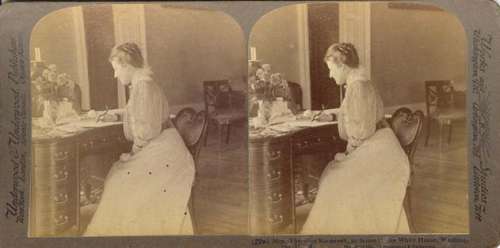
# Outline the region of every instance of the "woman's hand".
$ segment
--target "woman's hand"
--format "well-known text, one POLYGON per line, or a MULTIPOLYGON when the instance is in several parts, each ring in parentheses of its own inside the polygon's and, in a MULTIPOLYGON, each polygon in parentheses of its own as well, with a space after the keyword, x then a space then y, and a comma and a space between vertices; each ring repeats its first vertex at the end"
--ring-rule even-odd
POLYGON ((347 155, 345 154, 347 153, 337 153, 335 156, 334 160, 337 161, 341 161, 345 159, 347 155))
POLYGON ((98 121, 107 122, 115 122, 119 120, 120 119, 119 115, 115 114, 105 114, 103 115, 98 117, 98 121))
POLYGON ((130 160, 132 156, 130 153, 122 153, 120 156, 120 161, 122 162, 126 162, 130 160))
POLYGON ((333 115, 322 112, 319 116, 318 116, 313 119, 321 122, 326 122, 333 121, 334 119, 333 115))

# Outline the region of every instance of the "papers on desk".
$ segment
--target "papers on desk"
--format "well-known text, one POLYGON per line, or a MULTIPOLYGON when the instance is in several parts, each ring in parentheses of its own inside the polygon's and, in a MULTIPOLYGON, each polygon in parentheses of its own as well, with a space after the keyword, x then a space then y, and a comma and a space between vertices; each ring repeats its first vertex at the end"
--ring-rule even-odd
POLYGON ((269 126, 266 128, 279 132, 284 133, 299 129, 305 128, 308 127, 316 127, 334 124, 338 123, 336 121, 332 122, 321 122, 315 121, 299 120, 295 120, 297 121, 292 121, 269 126))
POLYGON ((333 108, 335 109, 327 109, 323 110, 324 113, 329 114, 333 114, 337 115, 338 114, 340 110, 337 108, 333 108))
POLYGON ((109 126, 121 124, 123 123, 121 121, 107 122, 97 122, 94 120, 81 120, 79 121, 71 124, 84 128, 93 128, 109 126))
POLYGON ((328 122, 310 121, 302 120, 304 121, 296 121, 285 123, 288 125, 292 127, 315 127, 327 125, 334 124, 338 123, 336 121, 328 122))

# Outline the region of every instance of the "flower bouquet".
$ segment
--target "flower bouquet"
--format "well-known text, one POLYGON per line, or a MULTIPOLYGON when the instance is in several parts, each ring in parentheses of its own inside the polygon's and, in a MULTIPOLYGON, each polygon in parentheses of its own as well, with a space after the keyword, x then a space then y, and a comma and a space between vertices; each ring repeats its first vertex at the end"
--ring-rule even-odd
POLYGON ((281 73, 272 73, 271 65, 267 64, 260 65, 253 63, 249 70, 250 75, 248 81, 249 85, 250 113, 250 117, 254 117, 251 124, 256 127, 278 122, 284 118, 290 118, 294 115, 288 106, 288 102, 290 101, 290 95, 287 81, 286 81, 281 73))

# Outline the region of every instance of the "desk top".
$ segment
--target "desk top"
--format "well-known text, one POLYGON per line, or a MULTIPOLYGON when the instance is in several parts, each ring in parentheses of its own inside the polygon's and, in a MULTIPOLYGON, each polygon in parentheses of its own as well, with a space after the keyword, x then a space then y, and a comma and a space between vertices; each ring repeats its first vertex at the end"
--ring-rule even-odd
POLYGON ((122 129, 122 122, 97 122, 94 120, 81 120, 58 125, 52 128, 45 128, 38 124, 42 118, 33 118, 32 123, 32 143, 40 143, 53 142, 59 140, 66 139, 70 139, 84 134, 90 131, 107 128, 118 129, 116 128, 122 129))
POLYGON ((324 127, 326 128, 330 128, 337 125, 337 121, 327 122, 309 121, 299 120, 295 120, 277 124, 269 125, 262 128, 251 128, 249 131, 249 142, 258 142, 269 139, 274 139, 288 137, 293 135, 301 131, 311 129, 315 129, 324 127))

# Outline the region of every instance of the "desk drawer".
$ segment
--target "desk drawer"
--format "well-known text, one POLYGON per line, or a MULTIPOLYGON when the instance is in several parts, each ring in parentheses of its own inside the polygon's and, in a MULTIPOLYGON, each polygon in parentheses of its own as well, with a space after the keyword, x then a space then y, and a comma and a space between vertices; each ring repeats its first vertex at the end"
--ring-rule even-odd
POLYGON ((76 179, 76 173, 77 161, 76 160, 72 161, 69 161, 65 163, 58 164, 57 166, 50 166, 46 167, 36 166, 33 167, 33 184, 38 185, 52 185, 61 183, 65 183, 72 184, 76 179))
POLYGON ((101 152, 109 149, 113 149, 126 150, 130 142, 125 139, 124 134, 119 132, 115 131, 107 134, 105 133, 99 133, 95 135, 89 136, 86 138, 81 140, 79 144, 79 148, 81 153, 92 152, 101 152))
POLYGON ((77 220, 76 210, 64 207, 57 207, 53 210, 47 211, 37 211, 32 223, 30 223, 31 228, 37 236, 55 236, 66 230, 72 226, 76 225, 76 218, 77 220))
POLYGON ((275 164, 271 165, 265 164, 261 164, 255 165, 249 169, 251 183, 257 185, 266 185, 271 184, 275 182, 280 183, 290 181, 291 175, 290 161, 283 161, 282 164, 275 164))
POLYGON ((55 192, 47 194, 37 194, 34 198, 33 204, 37 206, 36 211, 38 213, 48 213, 64 211, 70 211, 75 212, 76 208, 77 199, 75 194, 70 193, 70 191, 58 191, 60 192, 55 192))
POLYGON ((54 143, 52 144, 43 144, 34 146, 32 159, 33 167, 44 167, 42 168, 52 167, 71 162, 76 160, 76 147, 74 144, 58 143, 54 143))
POLYGON ((312 136, 307 136, 294 139, 292 143, 292 150, 294 155, 306 153, 313 153, 333 151, 336 150, 339 142, 338 138, 334 136, 318 136, 310 135, 312 136))
POLYGON ((266 187, 252 187, 249 193, 251 198, 256 201, 252 204, 260 209, 265 208, 280 208, 287 205, 291 200, 292 196, 291 191, 291 184, 286 185, 278 185, 272 188, 266 187))
POLYGON ((283 161, 289 160, 290 156, 290 148, 288 142, 266 142, 258 144, 252 144, 249 149, 249 159, 250 165, 257 164, 265 163, 269 164, 280 163, 283 161))
POLYGON ((293 222, 293 203, 290 197, 286 196, 281 199, 280 204, 273 204, 268 200, 254 199, 253 204, 250 205, 250 212, 251 220, 250 218, 251 229, 253 234, 270 234, 283 233, 293 222))

